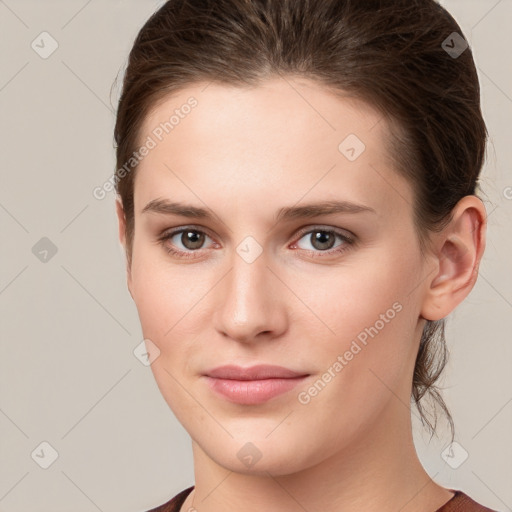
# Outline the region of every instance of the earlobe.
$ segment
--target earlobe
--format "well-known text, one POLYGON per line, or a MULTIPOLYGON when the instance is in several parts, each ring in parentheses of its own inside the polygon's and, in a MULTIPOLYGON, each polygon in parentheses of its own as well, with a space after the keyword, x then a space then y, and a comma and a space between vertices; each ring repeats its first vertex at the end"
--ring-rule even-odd
POLYGON ((437 253, 435 259, 437 269, 426 282, 427 288, 421 313, 422 317, 428 320, 438 320, 444 318, 460 304, 472 289, 478 276, 478 269, 485 247, 486 223, 486 214, 485 207, 480 199, 475 196, 465 196, 455 206, 452 220, 438 236, 436 241, 437 253))

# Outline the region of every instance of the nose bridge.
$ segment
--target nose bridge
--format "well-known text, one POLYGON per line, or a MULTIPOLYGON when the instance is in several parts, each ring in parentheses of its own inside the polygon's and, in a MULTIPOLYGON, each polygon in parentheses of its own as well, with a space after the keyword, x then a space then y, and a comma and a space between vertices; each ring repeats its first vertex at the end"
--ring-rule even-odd
POLYGON ((236 249, 231 261, 232 269, 227 280, 226 303, 230 302, 232 307, 236 307, 234 311, 242 322, 247 315, 246 312, 247 308, 264 308, 265 304, 268 304, 269 279, 271 274, 267 267, 268 262, 268 258, 259 244, 257 247, 255 241, 243 241, 236 249))
POLYGON ((262 246, 252 237, 246 237, 233 251, 230 260, 230 270, 223 280, 220 290, 220 295, 218 305, 216 309, 216 328, 233 338, 240 340, 251 340, 262 332, 269 332, 276 333, 283 328, 284 313, 279 302, 280 295, 274 274, 268 267, 272 264, 262 246))

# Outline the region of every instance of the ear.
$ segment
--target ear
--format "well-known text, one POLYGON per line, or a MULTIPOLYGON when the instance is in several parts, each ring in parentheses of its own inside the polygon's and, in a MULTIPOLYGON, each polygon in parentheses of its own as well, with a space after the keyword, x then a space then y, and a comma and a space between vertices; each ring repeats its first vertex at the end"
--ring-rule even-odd
POLYGON ((125 256, 126 262, 127 284, 130 294, 133 298, 131 287, 131 266, 128 260, 126 250, 126 219, 124 210, 121 198, 117 195, 116 202, 116 211, 118 220, 118 224, 119 240, 123 248, 125 256))
POLYGON ((482 201, 474 195, 469 195, 462 198, 453 209, 453 218, 441 233, 435 235, 433 260, 436 267, 429 277, 420 316, 428 320, 438 320, 444 318, 460 304, 473 288, 478 276, 479 265, 485 249, 487 222, 486 210, 482 201))

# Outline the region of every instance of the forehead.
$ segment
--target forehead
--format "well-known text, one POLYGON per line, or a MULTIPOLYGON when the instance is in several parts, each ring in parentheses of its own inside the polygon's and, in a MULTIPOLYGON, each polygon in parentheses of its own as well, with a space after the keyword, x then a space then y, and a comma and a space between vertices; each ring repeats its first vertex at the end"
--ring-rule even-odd
POLYGON ((285 195, 289 202, 295 202, 307 195, 307 199, 327 198, 371 202, 373 208, 398 206, 397 197, 411 201, 411 192, 408 185, 395 171, 385 145, 387 123, 381 115, 364 102, 335 94, 320 84, 303 78, 281 77, 265 81, 256 87, 237 87, 215 83, 195 84, 170 95, 153 108, 144 121, 139 138, 141 142, 151 139, 155 145, 138 165, 136 184, 136 206, 140 210, 150 199, 185 194, 189 199, 199 195, 216 196, 220 201, 230 197, 259 208, 265 205, 261 200, 282 200, 285 195))
MULTIPOLYGON (((224 134, 229 136, 226 144, 245 142, 254 145, 263 140, 272 147, 288 142, 296 145, 303 141, 333 135, 334 141, 348 129, 357 134, 370 130, 380 123, 382 116, 363 101, 329 90, 326 86, 302 77, 280 77, 266 80, 257 86, 237 86, 212 82, 195 84, 164 97, 149 113, 142 126, 141 135, 152 133, 163 123, 171 121, 170 131, 175 135, 184 130, 179 126, 186 124, 188 135, 194 135, 204 146, 214 139, 217 144, 224 134), (278 140, 274 136, 276 131, 281 133, 278 140), (289 134, 286 138, 283 129, 289 134)), ((372 138, 380 136, 378 129, 372 138)))

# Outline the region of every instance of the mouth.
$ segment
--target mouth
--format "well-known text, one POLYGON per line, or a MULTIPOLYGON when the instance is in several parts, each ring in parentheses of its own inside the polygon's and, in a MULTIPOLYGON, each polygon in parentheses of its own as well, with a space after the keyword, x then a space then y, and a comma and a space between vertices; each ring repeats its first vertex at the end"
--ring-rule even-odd
POLYGON ((246 405, 254 405, 264 403, 277 396, 290 391, 305 380, 310 374, 297 372, 280 366, 268 365, 259 365, 247 368, 231 365, 216 368, 207 372, 203 377, 212 391, 231 402, 246 405))

